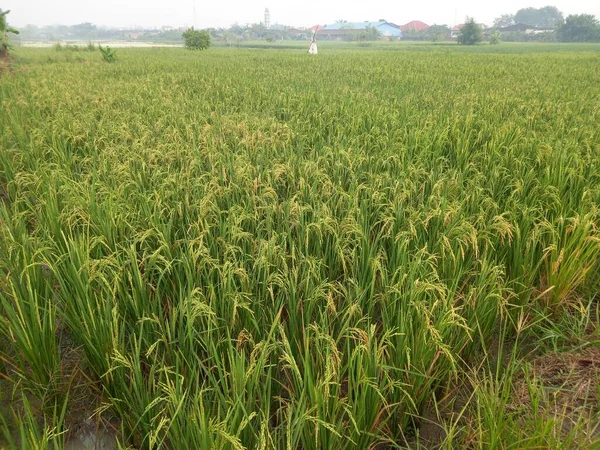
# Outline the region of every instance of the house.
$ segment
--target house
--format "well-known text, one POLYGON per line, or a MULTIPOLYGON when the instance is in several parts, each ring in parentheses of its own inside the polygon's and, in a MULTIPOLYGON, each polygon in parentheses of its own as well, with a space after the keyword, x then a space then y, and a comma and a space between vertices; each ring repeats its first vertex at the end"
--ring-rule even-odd
POLYGON ((466 24, 461 24, 457 25, 452 28, 451 29, 451 36, 449 36, 453 39, 457 39, 459 35, 461 30, 464 26, 466 24))
POLYGON ((513 25, 500 28, 496 29, 500 34, 509 33, 520 32, 518 33, 533 34, 535 31, 537 27, 521 23, 518 23, 513 25))
POLYGON ((309 29, 312 34, 318 33, 323 27, 322 25, 315 25, 309 28, 309 29))
POLYGON ((307 30, 300 29, 292 27, 286 27, 284 31, 288 35, 297 40, 302 40, 307 39, 310 32, 307 30))
POLYGON ((538 34, 542 33, 551 32, 555 30, 553 28, 549 28, 537 27, 521 23, 519 23, 514 25, 496 29, 500 34, 507 33, 513 33, 515 32, 520 33, 524 33, 527 35, 538 34))
POLYGON ((431 27, 430 26, 420 21, 416 20, 408 23, 404 25, 400 26, 401 31, 404 33, 411 31, 424 31, 431 27))
POLYGON ((536 34, 549 33, 555 32, 556 30, 555 28, 537 27, 536 27, 533 32, 532 34, 536 34))
POLYGON ((402 35, 402 31, 397 25, 384 21, 372 22, 367 21, 363 22, 340 22, 330 25, 326 25, 318 31, 318 35, 322 38, 333 40, 344 40, 353 39, 361 33, 369 29, 375 29, 379 31, 382 37, 387 39, 400 38, 402 35))

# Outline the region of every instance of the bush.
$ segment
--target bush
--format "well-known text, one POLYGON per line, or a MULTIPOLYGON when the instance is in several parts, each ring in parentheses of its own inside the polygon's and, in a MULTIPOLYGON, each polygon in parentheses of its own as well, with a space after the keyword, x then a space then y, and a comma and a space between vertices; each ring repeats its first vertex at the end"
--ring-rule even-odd
POLYGON ((458 38, 458 43, 465 45, 474 45, 480 43, 483 39, 483 31, 480 25, 476 23, 474 19, 470 18, 460 31, 458 38))
POLYGON ((377 28, 373 27, 367 27, 364 31, 360 32, 357 37, 357 40, 362 42, 367 41, 376 41, 382 38, 382 34, 377 28))
POLYGON ((501 36, 499 32, 494 30, 490 36, 490 44, 492 45, 496 45, 500 43, 501 41, 501 36))
POLYGON ((116 50, 110 48, 109 46, 103 47, 99 44, 98 47, 102 55, 104 61, 107 62, 111 63, 115 61, 116 59, 116 50))
POLYGON ((64 45, 57 41, 52 47, 57 51, 70 51, 75 52, 88 51, 90 52, 95 51, 96 47, 94 43, 90 41, 87 45, 80 45, 68 43, 64 44, 64 45))
POLYGON ((192 50, 204 50, 210 47, 211 43, 211 37, 208 31, 195 30, 194 27, 190 28, 182 34, 185 44, 185 48, 192 50))

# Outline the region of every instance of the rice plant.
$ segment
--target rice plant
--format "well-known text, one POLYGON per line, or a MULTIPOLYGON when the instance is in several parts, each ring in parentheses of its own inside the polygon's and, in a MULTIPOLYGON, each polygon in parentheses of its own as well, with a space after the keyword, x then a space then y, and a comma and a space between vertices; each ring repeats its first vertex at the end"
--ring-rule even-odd
POLYGON ((98 48, 101 53, 103 60, 110 63, 114 62, 116 59, 116 50, 112 49, 108 46, 102 47, 99 43, 98 48))
MULTIPOLYGON (((589 314, 599 285, 600 111, 591 99, 600 98, 595 53, 490 54, 440 50, 413 52, 343 49, 307 59, 303 52, 216 50, 200 58, 182 49, 120 50, 120 64, 47 62, 49 50, 19 49, 27 57, 26 70, 0 77, 0 376, 15 393, 13 410, 27 418, 17 430, 0 423, 13 445, 38 440, 50 447, 63 445, 73 433, 76 409, 114 432, 123 448, 336 449, 403 448, 417 438, 424 413, 434 400, 452 395, 455 383, 489 354, 493 339, 510 340, 537 310, 550 321, 563 314, 589 314)), ((516 423, 513 415, 501 422, 517 367, 512 365, 505 374, 474 375, 470 429, 450 428, 454 445, 510 447, 501 435, 516 423)), ((543 445, 544 437, 560 440, 543 420, 530 445, 543 445)), ((534 378, 529 385, 532 397, 539 389, 534 378)), ((525 436, 514 432, 513 446, 525 436)))

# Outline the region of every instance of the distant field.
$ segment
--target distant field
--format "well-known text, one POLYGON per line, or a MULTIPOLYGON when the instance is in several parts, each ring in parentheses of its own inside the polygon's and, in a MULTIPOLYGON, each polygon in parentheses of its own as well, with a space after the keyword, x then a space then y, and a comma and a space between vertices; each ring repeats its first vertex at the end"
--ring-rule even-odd
POLYGON ((302 42, 294 49, 215 49, 195 53, 178 48, 118 49, 116 63, 103 63, 99 52, 70 52, 20 47, 0 78, 0 402, 0 447, 60 449, 85 439, 107 439, 109 448, 180 449, 308 449, 481 448, 595 448, 600 420, 600 338, 598 298, 600 267, 600 45, 508 44, 470 48, 444 44, 382 43, 369 47, 323 42, 318 57, 307 56, 302 42))
MULTIPOLYGON (((582 43, 578 44, 570 43, 502 43, 498 45, 491 45, 485 42, 476 46, 461 46, 451 40, 437 43, 421 41, 405 41, 389 42, 383 41, 359 43, 355 42, 329 41, 318 40, 318 45, 321 50, 339 50, 343 49, 350 50, 400 50, 437 51, 443 49, 460 52, 509 53, 556 52, 600 52, 600 43, 582 43)), ((259 41, 246 41, 234 44, 220 41, 213 41, 213 47, 218 48, 227 48, 234 49, 247 48, 288 50, 293 49, 308 49, 309 41, 290 40, 286 41, 268 42, 261 40, 259 41)), ((183 47, 183 42, 162 42, 116 41, 112 42, 100 41, 101 45, 108 45, 118 48, 169 47, 183 47)), ((27 47, 48 48, 53 46, 55 42, 45 41, 43 42, 19 42, 20 46, 27 47)), ((72 44, 86 46, 88 41, 68 41, 72 44)))
MULTIPOLYGON (((183 43, 140 42, 142 41, 93 41, 94 44, 106 45, 117 48, 135 48, 158 47, 183 47, 183 43)), ((72 44, 70 45, 85 46, 91 41, 35 41, 24 41, 19 43, 19 47, 30 48, 52 48, 59 42, 63 45, 72 44)))

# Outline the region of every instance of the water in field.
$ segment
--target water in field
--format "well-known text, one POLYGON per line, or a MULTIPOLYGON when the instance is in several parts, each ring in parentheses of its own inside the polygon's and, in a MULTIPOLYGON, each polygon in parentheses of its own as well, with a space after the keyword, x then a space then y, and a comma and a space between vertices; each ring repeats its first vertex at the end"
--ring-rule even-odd
POLYGON ((77 433, 77 436, 66 441, 65 450, 116 450, 117 446, 115 437, 107 432, 101 431, 88 430, 77 433))

